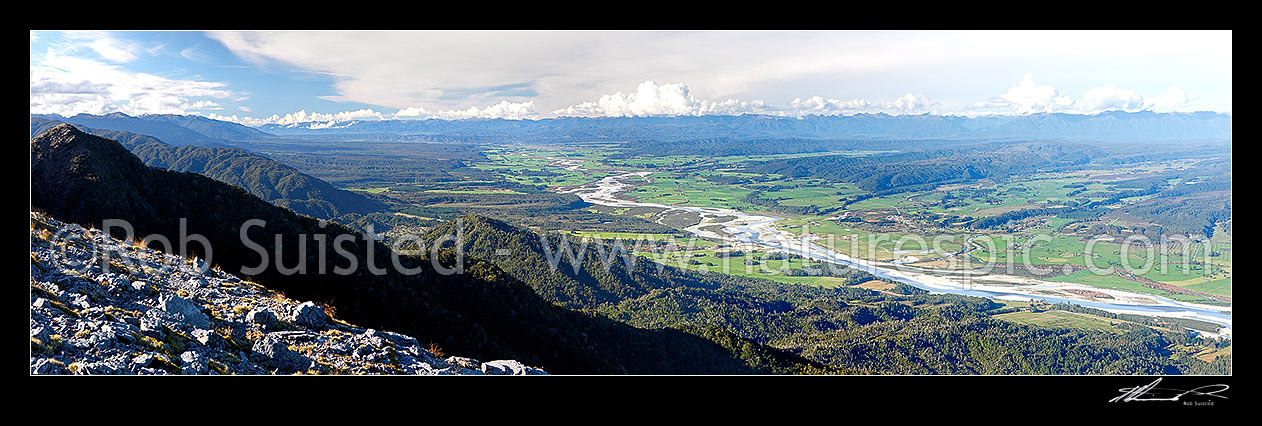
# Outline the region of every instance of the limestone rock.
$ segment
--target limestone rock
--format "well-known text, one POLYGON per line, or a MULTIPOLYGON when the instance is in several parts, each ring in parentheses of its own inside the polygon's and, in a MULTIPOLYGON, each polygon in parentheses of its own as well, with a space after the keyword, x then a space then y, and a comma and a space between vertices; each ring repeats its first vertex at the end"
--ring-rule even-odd
POLYGON ((312 302, 305 302, 296 308, 293 317, 293 322, 306 328, 318 330, 323 328, 327 321, 327 316, 322 308, 316 305, 312 302))

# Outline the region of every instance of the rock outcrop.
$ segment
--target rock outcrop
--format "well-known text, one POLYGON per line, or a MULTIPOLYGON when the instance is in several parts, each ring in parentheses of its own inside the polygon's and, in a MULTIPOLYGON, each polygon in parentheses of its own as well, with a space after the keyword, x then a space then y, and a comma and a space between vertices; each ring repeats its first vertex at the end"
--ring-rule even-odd
POLYGON ((395 333, 357 327, 329 316, 320 304, 294 301, 258 285, 214 269, 201 273, 200 261, 173 256, 112 238, 99 230, 63 223, 41 213, 31 212, 31 308, 30 312, 31 374, 296 374, 422 374, 426 375, 539 374, 544 371, 513 361, 480 362, 466 358, 443 358, 424 348, 416 338, 395 333))

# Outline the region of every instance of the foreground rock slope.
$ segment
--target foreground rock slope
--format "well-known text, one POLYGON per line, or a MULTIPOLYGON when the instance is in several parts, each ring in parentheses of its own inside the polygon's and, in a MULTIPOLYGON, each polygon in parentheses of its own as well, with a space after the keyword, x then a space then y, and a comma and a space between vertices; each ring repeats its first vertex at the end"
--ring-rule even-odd
POLYGON ((363 328, 338 320, 330 309, 308 302, 301 302, 213 268, 203 273, 204 262, 154 251, 135 243, 114 239, 102 231, 64 223, 40 213, 31 212, 30 374, 411 374, 434 375, 465 374, 545 374, 542 370, 510 360, 484 362, 456 356, 443 358, 439 349, 402 334, 363 328))

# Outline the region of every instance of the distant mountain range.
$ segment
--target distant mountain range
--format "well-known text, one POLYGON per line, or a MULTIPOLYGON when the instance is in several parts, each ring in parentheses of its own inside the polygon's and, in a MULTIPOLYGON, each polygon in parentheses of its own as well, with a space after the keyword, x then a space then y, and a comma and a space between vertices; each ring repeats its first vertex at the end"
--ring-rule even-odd
POLYGON ((126 131, 154 136, 173 145, 230 146, 248 147, 248 142, 284 136, 336 136, 340 138, 355 135, 366 138, 393 139, 403 136, 437 141, 510 142, 530 141, 545 142, 590 141, 724 139, 736 140, 800 138, 806 139, 889 140, 945 139, 950 140, 1033 140, 1099 142, 1160 142, 1231 139, 1231 115, 1211 112, 1181 113, 1127 112, 1115 111, 1091 115, 1047 113, 1018 116, 989 116, 971 117, 936 115, 912 115, 860 114, 848 116, 809 116, 798 118, 761 115, 591 118, 569 117, 534 120, 479 119, 459 120, 392 120, 269 124, 256 128, 197 116, 173 115, 80 114, 70 117, 55 115, 36 115, 32 116, 100 129, 126 131))
MULTIPOLYGON (((125 131, 92 128, 86 125, 78 125, 80 130, 117 141, 142 160, 146 165, 176 171, 198 173, 219 181, 238 186, 273 204, 289 208, 295 212, 321 218, 335 218, 348 213, 364 214, 385 209, 384 204, 361 194, 339 189, 324 181, 305 174, 288 166, 268 158, 239 148, 195 146, 189 143, 174 146, 152 136, 125 131)), ((211 120, 198 117, 165 116, 150 116, 177 123, 182 122, 209 128, 231 128, 216 124, 211 120)), ((58 121, 31 116, 31 138, 40 135, 62 123, 58 121)), ((127 118, 120 120, 130 123, 147 120, 127 118)), ((88 120, 94 122, 104 122, 109 120, 88 120)))
POLYGON ((191 115, 150 115, 132 116, 116 112, 103 115, 79 114, 69 117, 65 117, 55 114, 31 114, 32 118, 39 118, 68 123, 95 129, 123 131, 152 136, 172 145, 227 146, 234 146, 233 142, 272 137, 273 136, 253 128, 235 123, 210 119, 191 115))
POLYGON ((960 116, 863 114, 848 116, 808 116, 800 119, 759 115, 608 118, 579 118, 571 117, 535 120, 475 119, 455 121, 430 119, 414 120, 353 121, 341 123, 303 123, 261 126, 260 130, 277 135, 425 135, 441 140, 502 142, 528 140, 557 142, 603 140, 646 140, 799 138, 822 139, 922 139, 1045 140, 1119 142, 1209 140, 1231 140, 1231 115, 1210 112, 1184 113, 1143 112, 1108 112, 1092 115, 1048 113, 1019 116, 987 116, 970 118, 960 116))

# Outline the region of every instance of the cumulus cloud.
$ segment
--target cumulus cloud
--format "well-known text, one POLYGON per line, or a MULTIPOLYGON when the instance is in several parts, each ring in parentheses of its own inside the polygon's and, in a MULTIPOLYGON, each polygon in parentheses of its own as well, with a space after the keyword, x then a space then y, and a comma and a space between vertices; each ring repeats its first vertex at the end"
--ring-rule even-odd
POLYGON ((1071 98, 1062 95, 1052 86, 1035 84, 1032 73, 1026 73, 1019 84, 1011 88, 1004 94, 987 100, 970 105, 969 109, 977 110, 986 109, 996 109, 1005 110, 1022 115, 1034 113, 1046 113, 1062 111, 1072 107, 1074 102, 1071 98))
POLYGON ((937 113, 941 103, 919 94, 908 93, 903 96, 892 101, 884 102, 881 105, 882 112, 892 113, 896 115, 903 114, 914 114, 937 113))
POLYGON ((790 102, 788 114, 799 117, 810 115, 850 115, 864 113, 885 113, 893 115, 899 115, 937 113, 942 104, 921 94, 908 93, 900 97, 889 101, 875 102, 857 98, 849 100, 843 100, 814 96, 806 99, 796 98, 790 102))
POLYGON ((401 109, 395 113, 395 117, 408 118, 428 118, 454 120, 459 119, 485 118, 520 119, 532 118, 537 116, 533 101, 515 102, 501 101, 500 103, 488 106, 484 108, 472 107, 461 110, 430 111, 422 107, 410 107, 401 109))
POLYGON ((1082 100, 1075 103, 1074 109, 1080 112, 1098 112, 1115 110, 1130 111, 1137 111, 1143 109, 1145 105, 1143 97, 1136 92, 1118 88, 1112 85, 1106 85, 1087 91, 1084 95, 1082 100))
MULTIPOLYGON (((380 112, 370 108, 330 113, 309 112, 302 110, 282 115, 277 113, 267 117, 258 117, 230 115, 206 114, 208 118, 232 122, 255 127, 270 124, 285 125, 308 124, 310 128, 326 128, 353 121, 400 119, 411 119, 415 118, 452 120, 478 118, 526 119, 537 117, 532 101, 513 103, 515 102, 500 101, 502 102, 481 108, 476 107, 460 110, 442 110, 432 111, 423 107, 410 107, 401 109, 392 114, 380 112)), ((242 111, 249 112, 248 108, 242 111)))
POLYGON ((1150 99, 1145 103, 1145 106, 1155 112, 1184 112, 1196 109, 1190 103, 1195 97, 1191 95, 1176 85, 1169 88, 1166 93, 1150 99))
POLYGON ((232 95, 226 83, 191 80, 171 79, 150 74, 127 71, 116 65, 94 60, 64 56, 51 51, 30 66, 30 113, 52 113, 68 116, 80 113, 100 114, 111 112, 123 112, 129 114, 181 114, 220 107, 213 99, 223 99, 232 95))
POLYGON ((746 101, 731 99, 715 102, 697 99, 690 94, 688 86, 682 83, 665 84, 659 85, 650 80, 642 82, 633 93, 618 92, 601 96, 598 100, 586 102, 553 111, 553 115, 568 116, 596 116, 619 117, 661 116, 737 115, 745 113, 758 113, 767 110, 763 101, 746 101))
POLYGON ((205 117, 218 120, 235 122, 241 124, 255 127, 270 124, 289 125, 303 123, 315 123, 312 128, 328 127, 343 122, 359 120, 381 120, 387 117, 383 114, 369 108, 352 111, 345 111, 333 113, 309 113, 305 109, 296 112, 283 115, 276 114, 263 118, 236 115, 226 116, 214 114, 209 114, 205 117))
POLYGON ((792 112, 798 116, 813 115, 842 115, 865 112, 869 110, 872 105, 869 101, 862 99, 841 100, 829 98, 824 98, 820 96, 814 96, 804 100, 800 98, 796 98, 790 102, 789 107, 792 112))
POLYGON ((1145 110, 1160 112, 1190 111, 1197 109, 1190 104, 1193 97, 1177 86, 1171 86, 1165 93, 1147 100, 1138 92, 1108 84, 1087 90, 1079 100, 1062 95, 1052 85, 1039 85, 1034 82, 1031 74, 1027 73, 1019 84, 1000 96, 969 105, 966 109, 973 115, 984 113, 1015 114, 1048 113, 1093 114, 1110 111, 1122 111, 1133 112, 1145 110))

